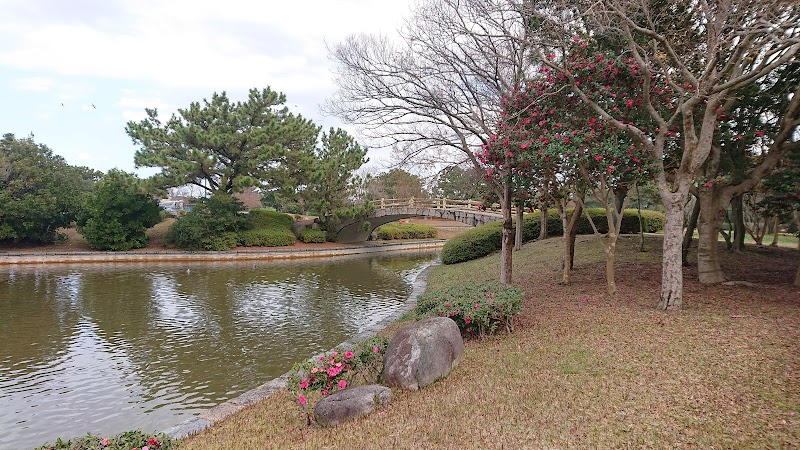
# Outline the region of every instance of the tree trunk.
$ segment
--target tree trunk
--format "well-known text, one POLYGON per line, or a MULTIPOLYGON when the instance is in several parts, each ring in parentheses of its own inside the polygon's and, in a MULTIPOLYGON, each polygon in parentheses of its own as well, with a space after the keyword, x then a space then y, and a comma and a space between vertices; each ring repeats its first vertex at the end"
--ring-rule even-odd
MULTIPOLYGON (((799 228, 800 226, 800 210, 796 210, 793 214, 794 216, 795 222, 799 228)), ((800 250, 800 236, 798 236, 797 247, 798 250, 800 250)))
POLYGON ((514 239, 514 250, 521 250, 523 243, 523 213, 524 213, 522 204, 521 203, 517 205, 516 214, 515 241, 514 239))
POLYGON ((635 186, 637 195, 637 212, 640 232, 639 230, 639 251, 644 253, 644 241, 643 220, 641 214, 641 200, 639 191, 638 182, 635 186))
POLYGON ((682 245, 682 266, 689 266, 688 255, 692 241, 694 232, 696 228, 700 210, 700 201, 695 197, 695 202, 691 213, 687 223, 682 245))
MULTIPOLYGON (((612 211, 606 210, 608 229, 608 241, 606 265, 607 277, 607 291, 610 296, 616 295, 615 273, 614 267, 616 243, 618 234, 617 235, 617 230, 615 216, 612 211)), ((621 222, 621 217, 619 217, 619 221, 621 222)))
POLYGON ((562 260, 562 285, 569 285, 572 266, 571 265, 571 244, 567 231, 569 224, 565 207, 563 205, 559 207, 559 214, 561 219, 562 225, 564 244, 563 248, 564 252, 562 260))
POLYGON ((726 281, 719 260, 719 245, 718 238, 720 225, 725 215, 725 211, 721 208, 720 199, 713 188, 700 187, 698 201, 701 205, 698 229, 699 233, 698 250, 698 271, 699 281, 703 284, 717 284, 726 281))
POLYGON ((566 202, 559 207, 559 211, 562 222, 564 245, 563 265, 562 266, 563 271, 562 284, 569 284, 571 275, 571 271, 574 267, 575 238, 577 234, 577 224, 582 212, 582 208, 581 203, 578 203, 570 216, 567 216, 566 202))
MULTIPOLYGON (((684 204, 685 198, 677 193, 673 193, 668 197, 662 194, 662 199, 665 209, 665 220, 663 246, 662 273, 662 283, 658 308, 664 310, 676 310, 682 308, 682 295, 683 283, 681 257, 681 249, 683 225, 684 204)), ((660 187, 660 191, 667 190, 660 187)))
POLYGON ((500 282, 505 283, 511 283, 512 279, 512 253, 514 242, 514 230, 511 209, 511 192, 510 185, 507 183, 503 190, 504 194, 500 200, 503 218, 501 257, 500 282))
POLYGON ((799 286, 800 286, 800 267, 799 265, 798 269, 794 283, 794 285, 799 286))
POLYGON ((545 203, 540 211, 540 231, 539 235, 538 240, 542 240, 548 238, 548 211, 547 206, 545 203))
POLYGON ((614 220, 617 220, 617 215, 623 214, 623 209, 626 202, 628 191, 627 185, 621 185, 613 190, 614 208, 614 220))
POLYGON ((776 215, 773 219, 774 230, 773 231, 773 238, 772 242, 769 246, 776 247, 778 246, 779 238, 779 232, 780 218, 776 215))
POLYGON ((745 239, 746 231, 744 220, 743 199, 741 195, 737 195, 731 199, 731 205, 733 220, 733 237, 731 250, 735 252, 740 253, 745 250, 744 239, 745 239))
POLYGON ((575 243, 578 229, 577 225, 581 214, 583 206, 581 202, 575 206, 573 214, 570 218, 575 217, 571 224, 569 224, 569 231, 570 253, 570 270, 574 269, 575 251, 575 243))

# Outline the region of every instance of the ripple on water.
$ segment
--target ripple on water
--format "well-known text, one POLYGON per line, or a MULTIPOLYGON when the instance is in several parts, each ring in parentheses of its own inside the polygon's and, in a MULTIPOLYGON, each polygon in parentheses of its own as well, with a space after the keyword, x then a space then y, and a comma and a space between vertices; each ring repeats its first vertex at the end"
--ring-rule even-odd
POLYGON ((109 434, 128 429, 162 430, 285 372, 292 364, 329 347, 391 315, 403 303, 412 279, 432 256, 415 259, 358 258, 329 262, 308 262, 193 265, 188 273, 184 264, 52 266, 0 271, 0 298, 16 300, 3 302, 0 317, 0 448, 26 448, 90 432, 109 434))

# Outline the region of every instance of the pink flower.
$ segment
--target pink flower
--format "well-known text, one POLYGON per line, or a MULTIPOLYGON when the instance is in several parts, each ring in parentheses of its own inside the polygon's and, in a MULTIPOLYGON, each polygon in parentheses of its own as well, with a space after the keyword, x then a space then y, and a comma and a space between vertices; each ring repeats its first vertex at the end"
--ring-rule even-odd
POLYGON ((762 131, 757 131, 756 130, 755 135, 759 137, 762 137, 766 134, 762 131))
POLYGON ((603 159, 601 155, 597 155, 593 158, 597 161, 601 161, 603 159))
POLYGON ((374 346, 373 349, 373 353, 379 353, 379 348, 376 346, 374 346))
POLYGON ((299 385, 301 389, 307 389, 308 387, 308 381, 304 380, 299 384, 299 385))
POLYGON ((477 308, 478 310, 480 306, 477 302, 475 305, 476 310, 477 308))
POLYGON ((628 108, 632 108, 634 104, 634 101, 630 99, 626 101, 626 105, 628 108))
POLYGON ((307 401, 306 397, 305 396, 301 394, 300 396, 299 394, 298 400, 301 405, 306 405, 307 401))
POLYGON ((150 446, 144 446, 140 449, 143 450, 150 450, 149 447, 150 446))
POLYGON ((322 392, 323 396, 327 396, 329 393, 329 391, 325 389, 323 389, 322 392))
POLYGON ((333 351, 335 352, 332 352, 332 356, 334 357, 338 356, 338 352, 337 351, 333 351))
POLYGON ((465 317, 465 322, 466 324, 470 324, 471 322, 471 320, 468 316, 466 319, 465 317))
POLYGON ((345 357, 348 359, 352 358, 353 357, 353 353, 350 351, 348 351, 345 353, 345 357))
POLYGON ((742 136, 738 134, 733 137, 737 140, 741 140, 742 138, 742 136))
POLYGON ((615 166, 611 165, 609 165, 607 171, 609 172, 613 171, 615 168, 615 166))
POLYGON ((347 385, 347 384, 346 380, 340 380, 338 384, 339 389, 345 389, 347 385))
POLYGON ((111 440, 107 437, 101 440, 101 445, 105 446, 109 445, 110 441, 111 440))

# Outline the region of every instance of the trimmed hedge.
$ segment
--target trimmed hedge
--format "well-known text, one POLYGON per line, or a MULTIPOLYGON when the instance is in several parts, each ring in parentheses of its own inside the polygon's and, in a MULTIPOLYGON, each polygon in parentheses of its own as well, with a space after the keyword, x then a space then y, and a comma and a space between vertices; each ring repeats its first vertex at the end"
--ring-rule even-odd
POLYGON ((281 246, 287 246, 295 244, 296 238, 292 231, 278 228, 255 228, 257 229, 245 230, 238 233, 238 244, 245 247, 262 246, 270 247, 281 246))
MULTIPOLYGON (((500 249, 502 245, 502 222, 498 221, 468 230, 461 234, 452 238, 446 242, 442 250, 441 259, 443 264, 452 264, 480 258, 500 249)), ((523 241, 527 242, 538 238, 541 224, 538 212, 533 214, 526 214, 523 218, 523 241)), ((656 232, 663 229, 665 219, 663 213, 656 211, 642 210, 643 231, 648 232, 656 232)), ((626 209, 623 213, 623 219, 621 229, 621 234, 634 234, 639 232, 639 222, 637 209, 626 209)), ((600 233, 608 233, 608 228, 604 208, 589 208, 587 211, 600 233)), ((563 234, 563 228, 557 210, 548 210, 548 236, 559 236, 563 234)), ((593 228, 583 213, 577 225, 578 234, 594 234, 593 228)))
POLYGON ((262 209, 252 209, 246 216, 246 222, 249 228, 274 228, 291 230, 294 219, 288 214, 262 209))
POLYGON ((308 228, 304 228, 299 233, 299 240, 305 243, 322 243, 326 242, 326 233, 321 230, 308 228))
POLYGON ((415 239, 436 238, 438 230, 433 226, 422 224, 414 224, 393 222, 382 225, 376 229, 375 233, 378 239, 383 240, 408 239, 415 239))

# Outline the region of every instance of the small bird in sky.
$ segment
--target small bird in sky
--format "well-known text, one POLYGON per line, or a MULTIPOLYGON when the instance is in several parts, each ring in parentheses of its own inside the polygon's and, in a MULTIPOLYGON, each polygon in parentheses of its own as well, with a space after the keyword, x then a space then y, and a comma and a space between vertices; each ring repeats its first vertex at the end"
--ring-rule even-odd
POLYGON ((64 107, 64 103, 62 101, 61 106, 64 107))
POLYGON ((91 105, 93 109, 96 109, 96 106, 92 103, 91 105))

